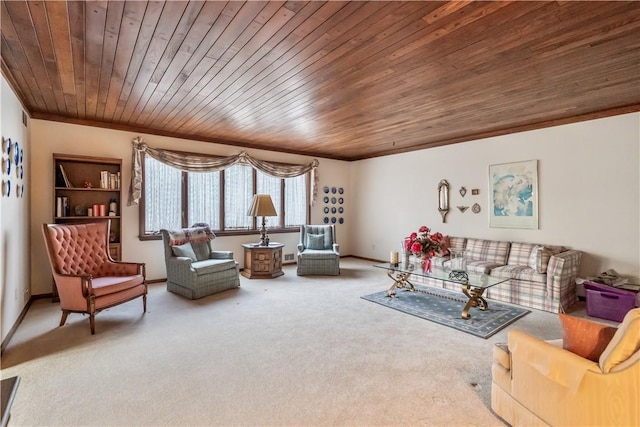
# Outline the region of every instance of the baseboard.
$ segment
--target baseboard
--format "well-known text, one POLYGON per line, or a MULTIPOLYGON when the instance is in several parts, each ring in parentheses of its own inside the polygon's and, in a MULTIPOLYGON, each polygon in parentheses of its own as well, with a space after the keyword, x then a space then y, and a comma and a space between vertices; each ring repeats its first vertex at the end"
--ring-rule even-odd
POLYGON ((381 263, 386 262, 381 260, 370 258, 364 257, 352 255, 350 255, 346 257, 349 257, 354 258, 375 263, 381 263))
POLYGON ((19 316, 0 346, 0 356, 4 352, 10 341, 17 330, 17 329, 26 315, 30 307, 32 302, 36 298, 32 296, 25 305, 19 316))

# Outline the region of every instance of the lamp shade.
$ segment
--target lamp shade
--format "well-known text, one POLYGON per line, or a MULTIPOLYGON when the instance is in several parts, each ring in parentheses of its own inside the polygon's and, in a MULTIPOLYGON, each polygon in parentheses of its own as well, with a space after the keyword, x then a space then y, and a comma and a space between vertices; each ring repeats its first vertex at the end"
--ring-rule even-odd
POLYGON ((272 201, 270 195, 266 194, 255 194, 252 203, 247 215, 255 217, 262 216, 278 216, 272 201))

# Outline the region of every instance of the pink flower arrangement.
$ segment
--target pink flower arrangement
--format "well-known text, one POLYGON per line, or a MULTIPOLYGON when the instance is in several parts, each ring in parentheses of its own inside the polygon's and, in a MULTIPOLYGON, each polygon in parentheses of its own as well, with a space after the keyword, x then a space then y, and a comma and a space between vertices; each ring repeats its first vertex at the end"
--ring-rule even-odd
POLYGON ((426 226, 421 226, 417 232, 412 232, 409 237, 405 239, 405 249, 414 255, 421 258, 426 261, 424 265, 425 270, 430 270, 430 262, 431 258, 442 251, 445 246, 445 238, 440 232, 431 233, 431 229, 426 226))

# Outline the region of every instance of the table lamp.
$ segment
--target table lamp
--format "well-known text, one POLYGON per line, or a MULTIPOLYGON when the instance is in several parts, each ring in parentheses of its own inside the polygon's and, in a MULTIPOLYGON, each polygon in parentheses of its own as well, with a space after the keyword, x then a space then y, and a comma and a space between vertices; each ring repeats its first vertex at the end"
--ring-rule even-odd
POLYGON ((252 203, 247 215, 254 217, 262 216, 262 226, 260 230, 260 246, 268 246, 268 238, 265 225, 265 216, 278 216, 269 194, 255 194, 252 203))

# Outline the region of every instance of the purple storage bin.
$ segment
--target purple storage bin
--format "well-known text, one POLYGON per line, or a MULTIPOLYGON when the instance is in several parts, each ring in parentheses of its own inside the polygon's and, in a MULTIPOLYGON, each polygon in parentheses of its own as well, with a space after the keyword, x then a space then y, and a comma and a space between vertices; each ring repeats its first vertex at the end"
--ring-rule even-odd
POLYGON ((634 292, 615 288, 610 286, 588 281, 584 281, 587 314, 591 316, 614 321, 621 322, 628 311, 635 308, 636 296, 634 292))

